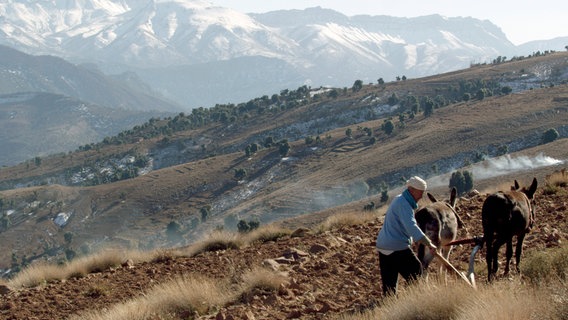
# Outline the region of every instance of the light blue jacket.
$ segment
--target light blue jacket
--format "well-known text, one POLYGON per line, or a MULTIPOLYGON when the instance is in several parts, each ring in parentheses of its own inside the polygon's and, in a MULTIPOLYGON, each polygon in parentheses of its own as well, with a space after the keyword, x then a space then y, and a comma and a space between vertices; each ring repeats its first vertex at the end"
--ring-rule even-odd
POLYGON ((376 247, 380 249, 397 251, 406 249, 410 247, 413 241, 420 241, 425 235, 418 226, 413 211, 417 208, 417 204, 407 188, 401 194, 395 197, 386 212, 383 226, 378 235, 376 241, 376 247))

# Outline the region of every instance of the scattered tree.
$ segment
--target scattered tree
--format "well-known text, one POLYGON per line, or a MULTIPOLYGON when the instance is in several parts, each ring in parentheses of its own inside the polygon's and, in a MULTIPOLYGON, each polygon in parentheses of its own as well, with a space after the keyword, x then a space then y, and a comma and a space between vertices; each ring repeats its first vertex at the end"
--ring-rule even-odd
POLYGON ((287 139, 283 139, 283 140, 279 142, 279 152, 280 156, 284 157, 287 156, 291 147, 290 146, 287 139))
POLYGON ((559 134, 557 130, 553 128, 551 128, 544 132, 542 137, 542 141, 544 144, 547 143, 555 141, 559 136, 559 134))
POLYGON ((467 170, 463 172, 459 171, 452 173, 449 183, 449 188, 455 187, 460 195, 470 191, 473 189, 473 177, 471 173, 467 170))
POLYGON ((170 243, 175 243, 179 242, 182 238, 182 227, 180 223, 172 220, 168 224, 166 230, 166 234, 167 238, 170 243))
POLYGON ((260 224, 260 220, 259 222, 258 219, 249 220, 248 222, 242 219, 237 223, 237 228, 238 232, 242 233, 246 233, 254 230, 258 228, 260 224))
POLYGON ((385 202, 387 202, 389 198, 388 193, 388 191, 389 190, 385 189, 381 191, 381 194, 380 201, 384 203, 385 202))
POLYGON ((435 103, 434 102, 430 97, 426 97, 424 101, 424 116, 427 117, 431 116, 432 115, 434 111, 434 107, 435 103))
POLYGON ((399 103, 400 100, 396 94, 397 93, 393 93, 388 99, 388 101, 387 101, 390 106, 393 106, 399 103))
POLYGON ((71 243, 73 239, 74 235, 72 232, 66 232, 64 235, 64 239, 67 246, 69 246, 71 243))
POLYGON ((363 84, 362 80, 356 80, 353 85, 352 87, 352 91, 354 92, 358 92, 359 91, 363 88, 363 84))
POLYGON ((205 206, 200 209, 201 215, 201 220, 202 222, 206 222, 208 217, 210 213, 211 208, 208 204, 208 206, 205 206))
POLYGON ((383 131, 388 135, 392 134, 392 133, 394 129, 394 125, 392 121, 391 120, 387 120, 383 123, 382 127, 383 131))
POLYGON ((271 136, 269 136, 265 138, 264 143, 264 147, 267 148, 271 147, 274 143, 274 138, 271 136))
POLYGON ((513 89, 509 86, 505 86, 501 88, 501 93, 507 95, 511 93, 513 89))
POLYGON ((247 177, 247 173, 246 169, 242 168, 239 168, 234 170, 234 179, 238 181, 240 181, 246 178, 247 177))

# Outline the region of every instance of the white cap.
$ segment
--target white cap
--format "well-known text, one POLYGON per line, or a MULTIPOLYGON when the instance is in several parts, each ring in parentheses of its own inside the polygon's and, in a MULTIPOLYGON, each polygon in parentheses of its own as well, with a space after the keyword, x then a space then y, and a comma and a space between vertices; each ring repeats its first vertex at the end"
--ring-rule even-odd
POLYGON ((411 187, 415 189, 424 191, 427 187, 427 185, 426 181, 421 178, 417 176, 413 176, 406 182, 407 186, 407 187, 411 187))

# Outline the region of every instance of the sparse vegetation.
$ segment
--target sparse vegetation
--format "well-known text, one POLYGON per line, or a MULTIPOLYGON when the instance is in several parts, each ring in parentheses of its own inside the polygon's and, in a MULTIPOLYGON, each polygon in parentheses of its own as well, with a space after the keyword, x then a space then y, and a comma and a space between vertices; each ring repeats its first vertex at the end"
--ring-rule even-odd
POLYGON ((157 285, 144 295, 125 302, 116 304, 108 310, 98 310, 88 311, 78 316, 71 317, 70 319, 83 320, 126 320, 147 319, 151 317, 170 317, 174 314, 182 314, 193 315, 194 313, 201 314, 205 314, 215 307, 223 305, 234 299, 232 291, 227 289, 228 285, 222 281, 218 280, 210 279, 197 275, 182 276, 167 282, 157 285))
POLYGON ((379 212, 377 211, 364 211, 363 213, 359 212, 346 212, 334 215, 328 218, 323 222, 316 227, 316 230, 319 234, 329 230, 342 227, 362 224, 375 218, 379 212))
POLYGON ((198 254, 204 252, 206 252, 240 248, 243 244, 240 238, 236 235, 232 233, 223 231, 217 231, 210 234, 208 238, 191 246, 190 249, 191 254, 198 254))
POLYGON ((277 226, 273 224, 268 225, 256 228, 247 233, 241 236, 244 242, 249 244, 257 242, 261 242, 262 243, 271 241, 275 241, 283 237, 290 235, 291 231, 285 228, 277 226))
POLYGON ((547 289, 524 285, 518 281, 510 282, 504 281, 492 286, 480 285, 476 291, 465 284, 454 279, 450 281, 430 276, 428 280, 422 281, 413 286, 407 287, 396 296, 385 299, 379 306, 367 311, 352 315, 343 315, 336 318, 336 320, 348 320, 395 319, 399 320, 412 319, 445 320, 456 319, 516 319, 527 320, 537 318, 562 320, 566 315, 566 299, 556 299, 557 295, 567 293, 564 285, 558 283, 547 289))
POLYGON ((135 261, 143 260, 145 255, 135 251, 128 253, 118 251, 108 250, 100 253, 78 258, 64 265, 49 264, 44 262, 35 263, 25 268, 9 281, 9 286, 13 288, 18 288, 33 287, 48 283, 54 280, 61 280, 71 278, 83 277, 90 273, 103 271, 113 267, 120 266, 125 260, 129 258, 135 261))

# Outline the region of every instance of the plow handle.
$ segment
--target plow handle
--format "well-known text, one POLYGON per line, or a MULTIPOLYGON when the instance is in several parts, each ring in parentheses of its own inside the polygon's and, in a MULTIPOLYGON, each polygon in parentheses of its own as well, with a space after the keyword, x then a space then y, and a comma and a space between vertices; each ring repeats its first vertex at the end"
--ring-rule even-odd
POLYGON ((476 289, 475 282, 470 282, 470 281, 463 273, 458 270, 447 260, 437 251, 435 251, 435 256, 439 258, 443 263, 461 278, 470 286, 475 289, 476 289))

